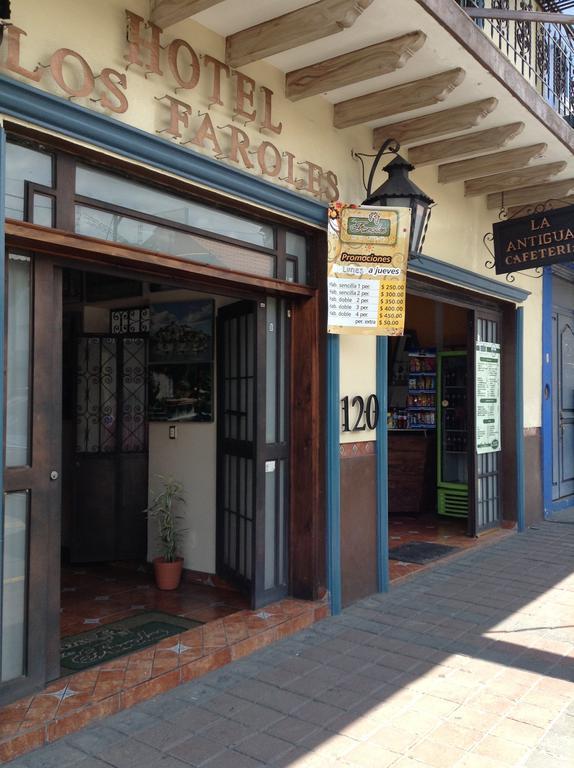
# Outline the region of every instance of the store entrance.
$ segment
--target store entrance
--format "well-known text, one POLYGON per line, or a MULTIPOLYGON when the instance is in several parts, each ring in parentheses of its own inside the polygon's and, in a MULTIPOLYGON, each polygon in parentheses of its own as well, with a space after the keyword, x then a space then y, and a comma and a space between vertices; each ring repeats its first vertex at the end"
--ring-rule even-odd
POLYGON ((450 547, 460 548, 470 545, 469 537, 491 528, 499 527, 501 522, 501 497, 498 475, 499 452, 479 454, 475 451, 475 348, 478 341, 498 342, 498 321, 481 315, 475 310, 413 292, 408 294, 404 336, 390 339, 388 367, 389 485, 389 541, 391 578, 404 574, 448 552, 450 547))
POLYGON ((2 614, 2 698, 9 700, 64 674, 107 661, 90 648, 81 653, 87 634, 117 625, 135 635, 138 643, 149 631, 172 634, 250 606, 256 607, 285 596, 288 590, 290 333, 288 301, 276 297, 244 298, 195 290, 168 283, 147 282, 131 272, 88 271, 44 256, 11 254, 8 263, 8 410, 6 486, 10 560, 4 561, 11 579, 5 582, 2 614), (184 501, 178 549, 186 568, 180 590, 168 596, 155 588, 150 562, 159 552, 155 525, 144 514, 148 499, 168 477, 180 482, 184 501))

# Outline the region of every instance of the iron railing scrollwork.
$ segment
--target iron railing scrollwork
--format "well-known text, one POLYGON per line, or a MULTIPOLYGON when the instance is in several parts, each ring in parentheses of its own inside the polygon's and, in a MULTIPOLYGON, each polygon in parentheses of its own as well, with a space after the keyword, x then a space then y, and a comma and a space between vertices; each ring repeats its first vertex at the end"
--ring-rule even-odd
MULTIPOLYGON (((574 32, 566 25, 538 22, 477 18, 476 23, 545 99, 568 123, 574 127, 574 32)), ((522 11, 543 10, 545 6, 528 0, 456 0, 462 8, 487 8, 522 11)))

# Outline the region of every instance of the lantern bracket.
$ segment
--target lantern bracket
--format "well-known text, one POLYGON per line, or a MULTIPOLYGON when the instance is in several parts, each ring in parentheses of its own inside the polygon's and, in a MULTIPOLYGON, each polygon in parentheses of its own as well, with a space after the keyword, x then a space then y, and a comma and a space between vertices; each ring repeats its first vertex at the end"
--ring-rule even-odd
POLYGON ((377 166, 382 156, 386 154, 397 154, 400 150, 400 145, 394 138, 388 138, 381 146, 377 153, 361 153, 351 149, 351 157, 360 161, 362 168, 362 183, 368 198, 372 190, 372 185, 377 166), (365 182, 365 166, 363 158, 375 158, 372 164, 367 184, 365 182))

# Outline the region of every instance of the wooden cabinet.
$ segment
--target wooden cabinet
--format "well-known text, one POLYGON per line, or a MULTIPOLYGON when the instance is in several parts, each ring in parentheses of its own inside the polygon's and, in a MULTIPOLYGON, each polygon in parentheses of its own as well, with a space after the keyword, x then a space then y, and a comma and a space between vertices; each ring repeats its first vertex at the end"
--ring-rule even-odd
POLYGON ((389 515, 406 515, 433 514, 436 509, 436 434, 434 430, 397 430, 389 432, 389 462, 388 466, 389 484, 389 515))

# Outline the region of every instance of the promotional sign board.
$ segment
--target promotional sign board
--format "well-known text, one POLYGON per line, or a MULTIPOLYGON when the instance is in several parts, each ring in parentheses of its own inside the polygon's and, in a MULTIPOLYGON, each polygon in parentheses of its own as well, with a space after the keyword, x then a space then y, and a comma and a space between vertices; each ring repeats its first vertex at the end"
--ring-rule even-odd
POLYGON ((574 261, 574 205, 555 210, 551 210, 493 224, 495 268, 498 275, 556 263, 574 261))
POLYGON ((366 334, 391 336, 402 335, 404 330, 406 279, 411 212, 409 208, 372 207, 366 206, 356 207, 337 203, 329 207, 328 246, 328 332, 336 334, 366 334))
POLYGON ((500 344, 481 342, 477 342, 475 349, 476 353, 475 374, 476 430, 476 449, 478 454, 496 452, 501 450, 500 387, 501 376, 500 353, 500 344))

